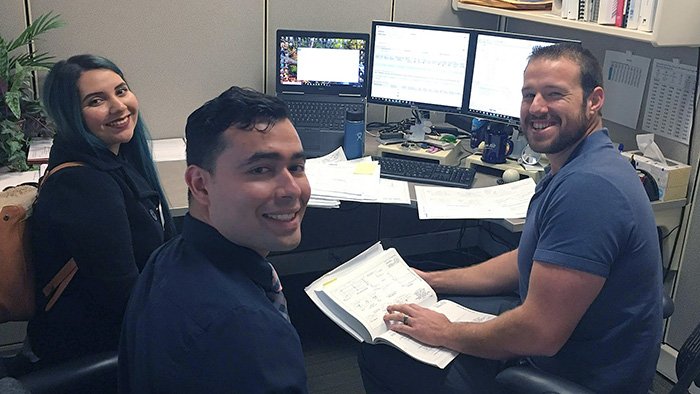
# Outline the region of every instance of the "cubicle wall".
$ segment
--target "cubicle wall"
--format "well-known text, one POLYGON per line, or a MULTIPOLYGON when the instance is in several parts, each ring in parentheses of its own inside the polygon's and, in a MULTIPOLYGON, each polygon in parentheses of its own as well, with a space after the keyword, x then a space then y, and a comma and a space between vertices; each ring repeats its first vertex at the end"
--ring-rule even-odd
POLYGON ((3 0, 0 4, 0 35, 4 38, 12 38, 16 37, 26 28, 24 4, 23 0, 3 0))
POLYGON ((36 44, 39 51, 48 51, 59 59, 82 53, 92 53, 108 57, 122 69, 132 89, 138 97, 141 110, 154 138, 182 137, 187 116, 205 101, 214 97, 230 86, 239 85, 261 90, 263 86, 265 1, 196 1, 174 0, 169 2, 93 0, 54 1, 50 0, 30 0, 32 13, 35 17, 54 9, 68 24, 47 34, 36 44))

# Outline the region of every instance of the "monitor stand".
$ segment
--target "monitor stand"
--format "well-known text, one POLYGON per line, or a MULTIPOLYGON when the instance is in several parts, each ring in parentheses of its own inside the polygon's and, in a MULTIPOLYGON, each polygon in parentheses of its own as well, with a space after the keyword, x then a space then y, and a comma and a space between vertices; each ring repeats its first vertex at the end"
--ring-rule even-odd
POLYGON ((454 148, 447 150, 441 150, 431 153, 428 149, 420 147, 421 143, 412 143, 408 141, 402 144, 379 145, 376 150, 380 156, 406 158, 413 158, 425 161, 446 165, 458 165, 460 154, 463 151, 460 145, 463 141, 459 141, 454 148))
POLYGON ((430 126, 432 126, 432 123, 429 119, 429 111, 425 111, 419 110, 417 106, 411 106, 414 122, 414 124, 410 126, 410 128, 405 137, 408 141, 417 142, 423 142, 425 139, 426 133, 430 133, 430 126))

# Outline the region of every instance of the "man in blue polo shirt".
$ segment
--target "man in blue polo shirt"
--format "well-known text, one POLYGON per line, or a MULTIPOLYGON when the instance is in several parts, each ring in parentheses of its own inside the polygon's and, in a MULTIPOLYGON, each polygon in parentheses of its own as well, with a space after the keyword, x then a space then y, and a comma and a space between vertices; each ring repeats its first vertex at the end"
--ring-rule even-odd
MULTIPOLYGON (((392 323, 391 328, 431 345, 443 346, 463 353, 444 370, 423 365, 386 346, 362 345, 359 360, 367 393, 485 393, 498 391, 493 381, 504 360, 522 360, 544 370, 576 382, 598 393, 645 393, 651 385, 660 348, 662 329, 662 300, 661 258, 653 214, 648 198, 632 166, 614 147, 602 122, 600 111, 604 98, 600 65, 590 52, 575 44, 561 44, 533 50, 524 74, 521 126, 532 150, 548 154, 552 171, 538 184, 530 205, 518 249, 471 267, 454 270, 418 273, 440 294, 493 295, 519 291, 519 305, 484 323, 451 323, 442 315, 416 305, 390 305, 385 320, 392 323)), ((504 303, 467 300, 463 304, 497 314, 504 303)))

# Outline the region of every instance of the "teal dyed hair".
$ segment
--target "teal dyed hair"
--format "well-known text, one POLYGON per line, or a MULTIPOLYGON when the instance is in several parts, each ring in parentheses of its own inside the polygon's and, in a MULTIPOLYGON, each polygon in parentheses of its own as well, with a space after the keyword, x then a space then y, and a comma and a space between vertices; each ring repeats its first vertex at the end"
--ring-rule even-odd
MULTIPOLYGON (((106 144, 88 130, 83 120, 78 85, 78 80, 85 71, 99 69, 106 69, 114 72, 124 79, 122 71, 112 62, 104 57, 86 54, 71 57, 54 65, 45 80, 42 95, 45 108, 55 124, 59 135, 77 146, 88 146, 95 152, 109 150, 106 144)), ((164 213, 169 215, 167 202, 161 187, 148 145, 150 134, 139 112, 133 136, 129 142, 120 145, 119 155, 125 158, 147 181, 160 194, 164 213)))

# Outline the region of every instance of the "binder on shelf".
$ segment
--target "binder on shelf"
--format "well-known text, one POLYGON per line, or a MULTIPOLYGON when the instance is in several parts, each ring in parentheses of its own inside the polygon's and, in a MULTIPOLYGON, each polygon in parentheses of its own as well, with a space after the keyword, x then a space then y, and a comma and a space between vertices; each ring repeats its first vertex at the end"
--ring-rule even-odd
POLYGON ((585 21, 590 22, 596 23, 598 20, 598 15, 600 3, 600 0, 586 0, 585 21))
POLYGON ((568 1, 567 19, 574 20, 578 20, 579 0, 568 0, 568 1))
POLYGON ((569 2, 574 1, 576 0, 561 0, 561 8, 560 13, 561 11, 561 17, 565 19, 569 16, 568 15, 569 2))
POLYGON ((620 27, 625 27, 626 23, 625 18, 626 20, 627 0, 617 0, 617 8, 615 18, 615 26, 620 27))
POLYGON ((639 17, 638 30, 643 31, 650 32, 653 30, 653 26, 657 3, 657 0, 640 0, 639 13, 639 17))
POLYGON ((628 0, 628 6, 627 21, 626 28, 631 29, 637 29, 639 24, 639 7, 641 0, 628 0))
POLYGON ((585 20, 586 5, 588 2, 588 0, 578 0, 578 13, 577 20, 585 20))
POLYGON ((598 19, 597 24, 610 24, 614 26, 617 12, 617 6, 618 0, 600 0, 599 6, 598 19))

